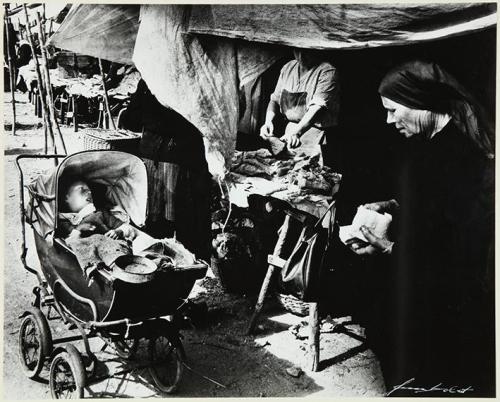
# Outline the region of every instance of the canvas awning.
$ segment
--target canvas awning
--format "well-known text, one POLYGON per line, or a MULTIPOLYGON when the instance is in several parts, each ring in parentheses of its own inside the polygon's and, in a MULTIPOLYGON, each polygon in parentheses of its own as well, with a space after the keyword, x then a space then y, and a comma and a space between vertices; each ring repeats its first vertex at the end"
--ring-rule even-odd
POLYGON ((132 64, 132 56, 139 23, 139 5, 92 4, 73 5, 57 32, 50 39, 49 44, 67 50, 119 63, 132 64))
POLYGON ((454 4, 348 4, 242 5, 200 5, 193 8, 188 31, 197 34, 208 34, 222 37, 243 39, 255 42, 270 43, 304 48, 327 49, 348 49, 400 45, 442 38, 484 29, 496 24, 496 3, 458 3, 454 4))
POLYGON ((448 3, 411 5, 365 4, 239 5, 141 5, 139 18, 139 5, 87 4, 74 6, 57 32, 51 39, 51 44, 64 49, 117 62, 135 64, 151 91, 164 106, 174 109, 198 128, 203 135, 209 169, 213 175, 222 176, 234 152, 239 114, 238 105, 238 92, 240 86, 254 79, 284 55, 284 47, 277 45, 322 49, 354 49, 408 44, 474 32, 496 25, 496 3, 448 3))

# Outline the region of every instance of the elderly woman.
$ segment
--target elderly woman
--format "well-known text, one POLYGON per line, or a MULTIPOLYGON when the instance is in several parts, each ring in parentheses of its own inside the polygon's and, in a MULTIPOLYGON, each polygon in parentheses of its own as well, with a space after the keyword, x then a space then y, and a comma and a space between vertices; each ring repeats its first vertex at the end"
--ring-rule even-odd
POLYGON ((369 318, 366 324, 367 336, 380 360, 389 395, 444 396, 493 396, 495 387, 494 308, 493 278, 494 226, 494 169, 491 139, 478 106, 456 80, 436 64, 417 61, 402 65, 389 73, 383 80, 379 89, 383 105, 387 112, 387 121, 411 142, 411 151, 402 170, 397 173, 399 178, 398 191, 394 199, 365 205, 373 210, 392 213, 397 224, 393 240, 377 238, 368 228, 361 228, 368 243, 356 241, 350 244, 351 249, 377 268, 366 281, 372 294, 369 318))
POLYGON ((333 129, 338 124, 339 95, 338 74, 336 68, 331 64, 318 58, 317 54, 310 50, 294 49, 294 59, 284 65, 280 73, 278 81, 267 108, 265 123, 261 128, 261 137, 278 136, 292 148, 296 148, 303 143, 311 148, 315 146, 325 145, 333 129), (285 131, 281 133, 276 124, 279 117, 283 118, 285 125, 285 131))

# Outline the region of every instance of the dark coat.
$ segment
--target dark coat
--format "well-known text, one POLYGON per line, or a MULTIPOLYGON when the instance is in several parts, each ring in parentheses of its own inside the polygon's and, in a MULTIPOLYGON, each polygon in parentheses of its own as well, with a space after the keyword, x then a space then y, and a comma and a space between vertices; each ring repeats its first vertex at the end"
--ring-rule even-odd
MULTIPOLYGON (((399 179, 396 198, 402 207, 395 219, 397 226, 395 247, 389 260, 381 258, 374 263, 367 277, 373 303, 367 316, 367 336, 380 360, 388 389, 414 377, 413 386, 432 386, 441 382, 445 385, 472 386, 477 395, 491 395, 494 389, 494 264, 494 162, 487 159, 451 122, 428 142, 410 140, 411 150, 396 175, 399 179)), ((470 391, 463 396, 473 396, 470 391)))

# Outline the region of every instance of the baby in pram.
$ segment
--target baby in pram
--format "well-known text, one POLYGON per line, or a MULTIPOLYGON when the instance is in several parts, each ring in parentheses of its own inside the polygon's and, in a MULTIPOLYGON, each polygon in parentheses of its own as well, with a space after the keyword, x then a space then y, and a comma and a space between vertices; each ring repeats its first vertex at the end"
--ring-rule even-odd
POLYGON ((93 234, 99 234, 104 235, 112 239, 122 239, 133 240, 137 235, 136 229, 127 223, 122 221, 106 209, 97 210, 93 201, 92 191, 86 182, 79 180, 69 186, 65 198, 66 203, 71 212, 67 213, 60 213, 59 228, 61 237, 66 239, 87 237, 93 234))
POLYGON ((96 209, 90 187, 87 183, 81 180, 77 180, 70 185, 65 195, 65 201, 71 213, 59 213, 58 231, 60 237, 64 238, 67 244, 74 252, 87 278, 100 266, 109 267, 117 257, 131 254, 143 256, 154 261, 159 269, 167 269, 178 264, 185 265, 193 264, 196 258, 181 244, 172 239, 155 239, 128 223, 120 219, 107 209, 96 209))

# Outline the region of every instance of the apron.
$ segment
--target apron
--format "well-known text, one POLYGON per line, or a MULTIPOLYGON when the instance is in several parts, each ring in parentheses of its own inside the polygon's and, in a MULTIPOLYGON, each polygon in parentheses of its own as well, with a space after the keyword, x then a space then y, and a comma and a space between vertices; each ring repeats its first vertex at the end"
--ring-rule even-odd
MULTIPOLYGON (((283 90, 280 99, 280 108, 287 121, 284 134, 286 134, 297 125, 306 113, 307 109, 307 92, 290 92, 286 90, 283 90)), ((303 152, 308 155, 321 154, 321 145, 326 143, 325 129, 313 126, 305 133, 300 137, 301 145, 295 149, 299 152, 303 152)))

